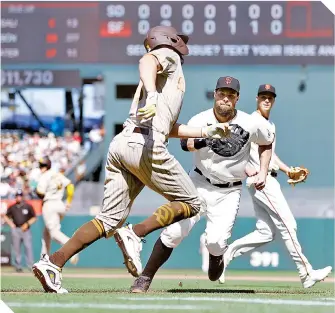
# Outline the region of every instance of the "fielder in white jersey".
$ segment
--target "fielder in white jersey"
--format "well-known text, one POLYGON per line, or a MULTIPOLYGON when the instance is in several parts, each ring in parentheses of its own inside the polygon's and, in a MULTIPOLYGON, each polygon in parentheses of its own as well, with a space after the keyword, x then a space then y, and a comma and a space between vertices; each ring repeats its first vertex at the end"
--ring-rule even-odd
POLYGON ((153 231, 157 230, 177 221, 196 215, 204 204, 191 180, 180 164, 167 150, 167 137, 188 138, 222 138, 228 134, 229 130, 227 125, 218 123, 212 126, 192 127, 177 123, 185 91, 185 81, 182 67, 183 61, 183 56, 188 54, 188 37, 177 32, 173 27, 163 26, 158 26, 150 29, 144 41, 144 45, 148 52, 141 59, 139 63, 140 81, 131 106, 129 117, 122 132, 113 138, 108 151, 105 170, 104 197, 101 210, 94 219, 81 226, 64 246, 50 256, 45 255, 33 266, 33 270, 46 292, 66 293, 68 291, 61 287, 61 269, 71 257, 97 240, 114 236, 122 251, 125 260, 125 264, 132 275, 137 277, 142 271, 140 253, 142 246, 142 238, 153 231), (147 186, 167 199, 168 203, 158 208, 153 215, 138 224, 122 227, 131 209, 133 202, 144 186, 147 186))
MULTIPOLYGON (((72 202, 74 191, 74 186, 69 179, 62 174, 51 169, 51 162, 48 157, 44 157, 39 160, 39 166, 42 174, 40 176, 36 190, 37 195, 42 199, 43 199, 42 214, 45 225, 43 232, 41 255, 50 253, 51 243, 52 239, 63 246, 69 239, 61 230, 61 221, 70 207, 72 202), (67 196, 66 205, 63 201, 65 191, 66 189, 67 196)), ((76 254, 69 260, 73 265, 77 264, 80 257, 76 254)))
MULTIPOLYGON (((289 176, 290 167, 280 160, 275 153, 275 141, 272 147, 273 156, 269 167, 270 173, 267 179, 265 187, 261 191, 256 189, 253 184, 253 176, 260 170, 260 161, 258 155, 258 145, 253 143, 251 147, 250 158, 247 168, 247 173, 249 177, 247 181, 248 190, 251 196, 255 213, 257 220, 255 231, 237 240, 230 244, 224 256, 224 265, 226 269, 231 260, 274 240, 276 229, 279 232, 292 259, 296 264, 303 287, 307 288, 311 287, 316 283, 326 278, 332 270, 331 266, 326 267, 318 270, 314 270, 303 252, 297 237, 297 223, 282 192, 280 185, 276 178, 278 169, 289 176)), ((269 120, 270 112, 275 102, 276 92, 274 87, 268 84, 259 86, 257 100, 257 110, 251 115, 255 117, 260 117, 270 125, 272 132, 275 132, 275 124, 269 120)), ((224 271, 219 280, 223 284, 225 280, 224 271)))
POLYGON ((245 168, 249 158, 251 144, 256 143, 260 146, 259 153, 262 169, 255 178, 256 189, 262 189, 265 184, 271 153, 271 145, 274 139, 271 129, 261 116, 253 116, 235 109, 239 96, 240 85, 238 80, 232 77, 221 77, 217 82, 214 97, 214 108, 201 112, 192 118, 187 125, 196 126, 203 126, 223 122, 229 123, 231 133, 229 137, 218 140, 195 139, 182 140, 182 148, 186 151, 194 151, 194 168, 190 171, 190 176, 200 195, 204 200, 207 206, 206 210, 193 217, 171 225, 164 230, 155 245, 149 260, 141 276, 136 279, 131 289, 134 294, 147 291, 156 272, 166 261, 172 252, 189 233, 194 225, 199 221, 203 213, 207 221, 205 236, 205 244, 210 254, 208 276, 213 282, 219 278, 223 270, 223 255, 227 247, 227 241, 230 237, 231 233, 239 207, 242 186, 242 182, 246 177, 245 168))

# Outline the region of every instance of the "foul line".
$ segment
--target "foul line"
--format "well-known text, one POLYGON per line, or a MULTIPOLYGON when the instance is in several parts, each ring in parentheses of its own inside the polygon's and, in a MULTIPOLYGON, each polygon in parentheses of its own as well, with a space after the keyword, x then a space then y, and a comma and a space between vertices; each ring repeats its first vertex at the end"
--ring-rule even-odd
POLYGON ((78 308, 82 309, 86 308, 91 309, 107 309, 130 310, 193 310, 198 309, 207 310, 211 308, 201 306, 189 305, 167 305, 143 304, 145 305, 139 304, 135 304, 131 305, 127 304, 103 304, 81 303, 52 303, 54 302, 48 303, 28 303, 12 302, 8 302, 7 305, 12 308, 18 307, 21 308, 67 308, 74 309, 78 308))
POLYGON ((278 300, 274 299, 263 299, 259 298, 249 299, 238 298, 210 297, 117 297, 121 300, 134 301, 155 301, 159 300, 166 301, 201 301, 230 302, 237 303, 260 304, 267 304, 288 305, 311 306, 335 306, 335 303, 331 302, 327 302, 306 300, 307 301, 301 300, 286 300, 282 299, 278 300))

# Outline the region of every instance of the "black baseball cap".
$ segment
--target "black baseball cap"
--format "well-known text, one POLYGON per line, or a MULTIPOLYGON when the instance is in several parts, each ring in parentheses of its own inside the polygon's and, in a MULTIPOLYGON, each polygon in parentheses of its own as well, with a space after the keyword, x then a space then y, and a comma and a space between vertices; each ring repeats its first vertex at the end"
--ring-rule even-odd
POLYGON ((269 84, 262 84, 264 85, 260 85, 258 89, 258 94, 265 93, 272 93, 276 98, 276 94, 275 87, 269 84))
POLYGON ((23 191, 20 189, 19 188, 16 192, 15 196, 17 197, 18 196, 23 196, 23 191))
POLYGON ((220 77, 217 82, 216 87, 216 89, 223 88, 229 88, 234 90, 235 91, 239 93, 240 89, 240 85, 239 80, 236 79, 236 78, 228 76, 224 76, 226 77, 220 77))

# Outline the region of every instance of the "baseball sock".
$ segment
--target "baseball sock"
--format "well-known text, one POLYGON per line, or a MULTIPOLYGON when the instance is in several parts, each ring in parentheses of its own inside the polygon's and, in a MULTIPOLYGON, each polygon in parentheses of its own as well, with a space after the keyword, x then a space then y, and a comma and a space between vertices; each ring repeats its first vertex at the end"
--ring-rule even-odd
POLYGON ((93 219, 80 227, 73 235, 60 249, 50 256, 50 261, 54 264, 62 268, 68 260, 74 255, 81 251, 94 242, 99 239, 105 234, 104 229, 102 222, 96 219, 93 219))
POLYGON ((170 248, 164 245, 160 238, 156 241, 156 242, 153 248, 153 250, 147 263, 141 275, 142 276, 150 277, 152 279, 158 270, 169 258, 174 248, 170 248))
POLYGON ((179 221, 187 218, 191 216, 191 211, 192 213, 191 207, 187 204, 183 202, 171 202, 160 207, 154 212, 152 216, 149 217, 142 222, 133 226, 133 230, 138 237, 144 237, 150 233, 158 229, 162 228, 179 221))

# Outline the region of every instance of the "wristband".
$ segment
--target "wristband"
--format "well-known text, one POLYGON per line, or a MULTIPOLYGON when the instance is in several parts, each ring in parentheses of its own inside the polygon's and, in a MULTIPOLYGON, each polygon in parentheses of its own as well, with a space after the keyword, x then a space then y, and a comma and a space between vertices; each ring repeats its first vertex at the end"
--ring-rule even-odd
POLYGON ((194 148, 198 150, 203 148, 207 146, 206 141, 206 139, 202 138, 201 139, 197 138, 195 139, 194 140, 194 148))

